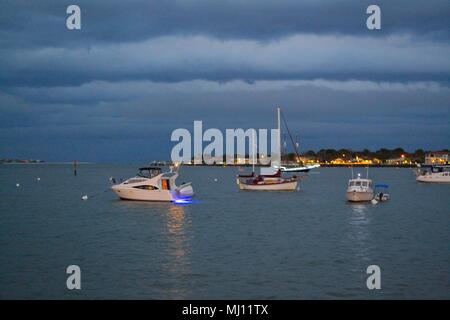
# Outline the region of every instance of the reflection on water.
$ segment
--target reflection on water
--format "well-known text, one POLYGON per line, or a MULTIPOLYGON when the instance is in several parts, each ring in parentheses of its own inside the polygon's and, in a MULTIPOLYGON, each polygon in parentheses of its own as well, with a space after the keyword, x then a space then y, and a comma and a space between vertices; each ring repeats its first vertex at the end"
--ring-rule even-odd
POLYGON ((166 226, 168 238, 169 241, 172 242, 174 249, 172 254, 176 261, 182 261, 186 256, 186 252, 185 243, 187 239, 185 230, 186 224, 190 224, 190 220, 189 222, 186 221, 183 206, 169 206, 169 213, 167 217, 166 226))
POLYGON ((164 269, 167 274, 169 283, 176 283, 167 289, 169 295, 171 299, 182 299, 187 297, 188 291, 185 289, 189 286, 180 286, 179 282, 187 278, 192 274, 191 259, 190 255, 192 246, 190 233, 191 234, 192 221, 190 215, 186 215, 186 205, 180 205, 168 202, 127 201, 121 200, 116 200, 113 205, 121 206, 128 210, 125 212, 138 213, 148 213, 157 214, 162 220, 166 230, 163 234, 167 238, 163 241, 167 244, 165 250, 166 262, 164 265, 164 269))
POLYGON ((133 299, 257 299, 263 297, 273 297, 281 299, 342 298, 369 299, 376 298, 449 299, 448 282, 443 281, 450 270, 448 197, 450 185, 418 185, 408 169, 375 168, 370 172, 375 181, 388 181, 396 195, 391 200, 382 204, 350 204, 345 201, 344 188, 348 179, 348 169, 324 168, 304 181, 300 192, 284 193, 240 193, 235 183, 236 168, 202 167, 183 167, 183 180, 192 181, 200 203, 182 205, 118 200, 113 192, 106 192, 86 201, 80 199, 81 195, 103 189, 110 175, 130 177, 135 171, 135 166, 101 165, 82 165, 78 177, 73 177, 71 167, 50 165, 16 166, 0 165, 0 181, 11 181, 0 188, 0 299, 72 299, 76 298, 133 299), (87 288, 75 294, 66 288, 63 270, 72 263, 80 264, 87 277, 87 288), (389 271, 388 285, 376 294, 365 287, 367 265, 376 264, 389 271), (28 272, 29 266, 33 266, 33 272, 28 272), (34 179, 41 176, 39 183, 34 179))
POLYGON ((349 230, 348 235, 354 255, 356 259, 363 259, 364 261, 368 261, 371 259, 370 256, 371 247, 370 240, 370 226, 371 222, 369 210, 370 206, 369 204, 349 204, 351 211, 348 223, 350 227, 349 230))
MULTIPOLYGON (((184 206, 174 205, 170 205, 166 220, 167 240, 169 244, 169 254, 170 258, 167 264, 167 272, 176 279, 182 279, 189 276, 192 272, 190 255, 192 246, 190 237, 189 237, 192 220, 186 216, 184 206)), ((186 291, 187 286, 177 286, 171 290, 172 298, 177 299, 181 299, 186 298, 188 292, 186 291)))
POLYGON ((367 213, 368 209, 368 204, 348 203, 349 207, 351 208, 354 213, 359 214, 363 214, 367 213))

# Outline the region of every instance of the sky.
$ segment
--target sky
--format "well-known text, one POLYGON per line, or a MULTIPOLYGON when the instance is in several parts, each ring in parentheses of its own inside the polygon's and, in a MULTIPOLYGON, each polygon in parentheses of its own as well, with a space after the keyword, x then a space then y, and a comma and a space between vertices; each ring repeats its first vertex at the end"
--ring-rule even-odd
POLYGON ((193 120, 203 120, 203 128, 275 128, 276 107, 281 106, 291 131, 299 142, 301 151, 329 148, 373 149, 402 147, 410 151, 420 148, 430 150, 450 148, 450 6, 448 0, 409 1, 321 0, 212 0, 104 1, 0 0, 0 158, 31 158, 52 161, 139 162, 170 158, 170 152, 176 143, 170 140, 171 132, 179 127, 193 131, 193 120), (368 30, 366 9, 371 3, 381 7, 381 30, 368 30), (81 8, 81 30, 68 30, 66 8, 75 3, 81 8))

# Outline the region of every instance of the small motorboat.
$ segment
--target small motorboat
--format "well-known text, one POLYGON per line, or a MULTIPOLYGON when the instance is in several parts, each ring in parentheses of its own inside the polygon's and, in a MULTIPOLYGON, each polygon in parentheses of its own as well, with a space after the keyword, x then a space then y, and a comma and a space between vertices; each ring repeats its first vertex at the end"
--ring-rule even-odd
POLYGON ((190 200, 194 194, 193 189, 190 182, 177 186, 176 184, 176 180, 178 176, 178 166, 176 165, 171 167, 169 172, 162 172, 161 167, 147 167, 139 168, 139 172, 135 177, 128 179, 122 183, 113 185, 112 190, 118 195, 120 199, 128 200, 149 201, 157 201, 182 202, 190 200))
POLYGON ((351 202, 364 202, 371 201, 374 197, 374 191, 372 186, 373 184, 372 180, 367 178, 365 179, 360 176, 359 172, 356 179, 350 179, 348 184, 346 196, 347 200, 351 202))
POLYGON ((313 165, 295 166, 294 167, 284 166, 282 166, 278 167, 280 168, 282 172, 308 172, 312 169, 319 168, 320 166, 320 164, 315 164, 313 165))
POLYGON ((390 193, 389 195, 388 190, 389 186, 386 184, 376 184, 375 187, 375 194, 374 199, 378 202, 386 201, 390 199, 390 193))

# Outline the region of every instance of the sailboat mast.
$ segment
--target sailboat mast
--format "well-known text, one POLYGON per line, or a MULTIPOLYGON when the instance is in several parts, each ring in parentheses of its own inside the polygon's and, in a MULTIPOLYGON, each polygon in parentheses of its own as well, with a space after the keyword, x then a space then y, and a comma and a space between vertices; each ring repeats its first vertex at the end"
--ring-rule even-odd
POLYGON ((277 109, 277 121, 278 137, 278 141, 281 148, 281 131, 280 118, 281 118, 280 116, 281 110, 279 106, 277 109))
POLYGON ((252 171, 254 174, 255 170, 255 131, 253 128, 252 135, 253 135, 252 140, 253 145, 252 148, 252 171))
POLYGON ((277 121, 278 137, 279 155, 279 159, 280 163, 278 164, 281 166, 282 159, 282 155, 281 134, 281 108, 279 107, 277 107, 277 121))

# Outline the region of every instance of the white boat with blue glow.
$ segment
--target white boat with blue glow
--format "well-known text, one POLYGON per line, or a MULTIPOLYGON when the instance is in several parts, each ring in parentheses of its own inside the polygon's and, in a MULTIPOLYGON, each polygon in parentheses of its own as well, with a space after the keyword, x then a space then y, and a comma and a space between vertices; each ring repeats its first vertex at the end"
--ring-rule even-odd
POLYGON ((182 202, 189 201, 194 195, 193 189, 191 183, 184 183, 178 187, 176 184, 176 180, 178 176, 178 166, 172 167, 169 172, 162 172, 161 167, 144 167, 139 169, 139 173, 134 177, 126 180, 119 184, 112 185, 112 190, 118 195, 120 199, 127 200, 150 201, 155 201, 182 202))

